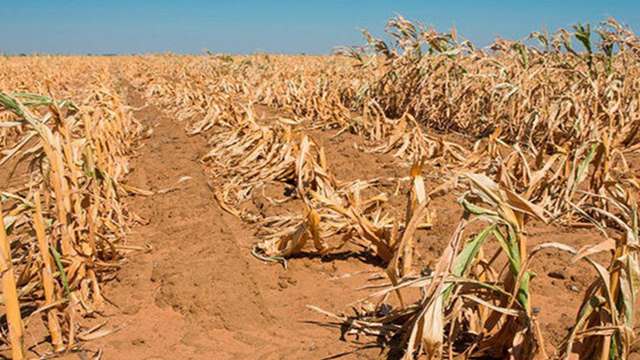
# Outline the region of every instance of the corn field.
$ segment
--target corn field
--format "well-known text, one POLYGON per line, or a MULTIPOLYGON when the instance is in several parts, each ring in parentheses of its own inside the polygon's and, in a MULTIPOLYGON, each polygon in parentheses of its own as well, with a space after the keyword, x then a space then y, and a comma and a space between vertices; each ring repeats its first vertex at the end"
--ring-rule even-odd
POLYGON ((137 119, 127 97, 133 91, 174 120, 176 130, 206 139, 207 149, 199 159, 212 190, 210 201, 242 221, 259 239, 250 254, 266 266, 287 266, 308 254, 328 259, 347 250, 375 259, 378 282, 364 285, 364 299, 341 313, 325 310, 322 303, 307 304, 341 329, 342 336, 378 344, 381 358, 422 359, 627 359, 638 350, 638 314, 640 281, 638 204, 640 153, 640 37, 611 18, 594 27, 580 24, 552 33, 535 32, 518 42, 500 39, 487 48, 477 48, 454 31, 442 32, 399 16, 389 19, 384 40, 363 31, 365 46, 341 48, 332 56, 252 55, 156 55, 109 57, 0 57, 0 232, 3 312, 0 336, 5 352, 17 360, 28 357, 29 330, 47 333, 48 356, 61 355, 110 334, 110 328, 92 321, 108 303, 102 293, 129 259, 144 249, 126 243, 132 228, 145 222, 126 205, 128 196, 150 196, 153 192, 127 184, 131 160, 153 128, 137 119), (566 328, 552 334, 545 325, 545 302, 562 303, 561 292, 536 293, 547 279, 537 271, 548 257, 560 259, 587 279, 566 328), (347 177, 327 139, 351 138, 354 153, 388 158, 396 172, 382 169, 373 176, 358 172, 360 167, 377 165, 352 162, 347 177), (431 255, 417 239, 438 237, 431 255), (450 233, 436 231, 446 225, 450 233))

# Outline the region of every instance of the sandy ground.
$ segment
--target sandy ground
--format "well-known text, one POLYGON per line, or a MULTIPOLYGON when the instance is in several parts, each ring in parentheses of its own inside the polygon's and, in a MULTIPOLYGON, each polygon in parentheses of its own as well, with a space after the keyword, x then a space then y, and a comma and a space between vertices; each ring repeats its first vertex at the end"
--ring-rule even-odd
MULTIPOLYGON (((348 304, 367 294, 352 290, 363 284, 369 274, 364 273, 337 279, 342 275, 377 269, 353 257, 328 261, 318 258, 301 258, 289 262, 288 271, 277 265, 264 264, 253 257, 249 250, 257 240, 250 229, 238 219, 222 211, 215 202, 199 159, 207 150, 206 141, 199 136, 189 137, 170 119, 153 107, 148 107, 136 114, 137 118, 155 130, 134 162, 134 170, 129 179, 131 185, 152 190, 169 188, 182 176, 192 177, 176 191, 147 197, 135 197, 130 200, 130 209, 150 223, 136 227, 129 240, 130 245, 151 246, 151 252, 133 254, 119 275, 118 281, 106 286, 105 295, 120 308, 109 311, 110 323, 121 328, 118 332, 87 345, 87 349, 104 349, 104 359, 319 359, 354 351, 358 346, 340 341, 340 329, 326 326, 326 317, 307 309, 305 305, 318 305, 332 311, 341 311, 348 304)), ((373 358, 380 350, 370 349, 352 354, 351 358, 373 358)), ((136 96, 132 101, 134 106, 141 105, 136 96)))

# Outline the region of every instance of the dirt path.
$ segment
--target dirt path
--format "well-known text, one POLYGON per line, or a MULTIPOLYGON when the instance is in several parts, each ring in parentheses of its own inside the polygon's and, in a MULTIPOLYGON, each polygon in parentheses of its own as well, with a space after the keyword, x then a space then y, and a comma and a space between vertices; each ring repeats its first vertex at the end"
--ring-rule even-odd
MULTIPOLYGON (((106 296, 120 308, 107 311, 111 327, 123 326, 121 330, 100 340, 89 343, 87 347, 104 349, 104 359, 208 359, 319 359, 354 350, 354 345, 339 340, 339 329, 319 326, 310 322, 327 319, 305 308, 309 303, 333 311, 343 310, 347 304, 365 295, 352 289, 363 284, 365 274, 337 280, 332 277, 372 268, 357 260, 348 258, 325 262, 320 259, 298 259, 290 264, 289 269, 261 263, 250 255, 250 247, 256 240, 249 229, 237 219, 221 210, 216 204, 198 159, 208 148, 202 137, 188 137, 179 125, 152 106, 136 112, 135 117, 154 130, 133 162, 134 170, 128 180, 131 185, 154 191, 171 187, 182 176, 192 177, 175 191, 146 197, 135 197, 130 200, 130 209, 150 223, 135 228, 128 242, 133 245, 152 247, 150 252, 133 254, 119 275, 119 280, 105 288, 106 296)), ((344 358, 371 358, 378 351, 369 349, 348 355, 344 358)), ((138 95, 132 94, 128 100, 134 108, 143 105, 138 95)))

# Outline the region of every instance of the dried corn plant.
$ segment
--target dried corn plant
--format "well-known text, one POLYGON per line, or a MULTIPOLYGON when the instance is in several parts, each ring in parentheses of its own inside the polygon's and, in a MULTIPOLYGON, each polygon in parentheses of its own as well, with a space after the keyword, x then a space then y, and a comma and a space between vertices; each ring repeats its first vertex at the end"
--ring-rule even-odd
MULTIPOLYGON (((100 286, 111 278, 119 267, 127 248, 123 239, 132 220, 121 199, 128 191, 120 183, 129 171, 128 159, 142 129, 113 88, 115 82, 106 71, 106 64, 95 65, 104 71, 95 72, 95 84, 84 84, 83 91, 75 94, 76 101, 57 101, 49 97, 26 92, 0 93, 0 111, 3 115, 2 128, 14 131, 4 143, 0 164, 14 174, 0 195, 4 214, 3 231, 9 234, 1 239, 6 245, 4 259, 14 259, 14 267, 4 274, 4 292, 11 346, 14 358, 22 358, 20 334, 21 325, 20 312, 28 320, 42 316, 49 332, 53 353, 76 348, 80 342, 108 334, 105 328, 84 329, 81 318, 99 311, 104 303, 100 286), (17 297, 12 299, 11 290, 17 297)), ((64 78, 56 82, 52 79, 45 87, 49 93, 66 92, 53 87, 70 86, 64 78)), ((39 88, 26 82, 21 87, 11 83, 15 88, 39 88)), ((55 67, 40 63, 33 71, 55 67)), ((58 65, 73 64, 73 58, 58 65)))
MULTIPOLYGON (((260 126, 250 117, 244 126, 237 128, 225 128, 212 136, 210 142, 215 146, 202 158, 212 169, 212 185, 217 201, 223 209, 247 221, 259 224, 259 234, 265 241, 257 246, 254 253, 265 260, 284 259, 302 251, 308 240, 313 239, 315 250, 322 255, 341 248, 349 241, 370 250, 385 261, 391 261, 401 244, 398 234, 410 238, 417 227, 429 227, 423 180, 415 181, 414 188, 420 188, 425 205, 414 220, 407 214, 407 221, 413 220, 415 224, 398 226, 398 221, 388 214, 383 213, 381 206, 389 198, 383 192, 367 198, 363 198, 365 192, 374 186, 383 183, 392 183, 394 179, 372 179, 363 181, 341 182, 332 173, 323 149, 310 138, 291 129, 289 125, 278 123, 268 126, 260 126), (251 198, 254 191, 274 182, 286 184, 291 188, 286 199, 267 199, 273 204, 280 203, 297 199, 302 201, 302 214, 261 217, 240 210, 238 205, 251 198), (342 238, 337 244, 329 245, 323 240, 335 236, 342 238)), ((417 172, 413 177, 423 179, 417 172)))
POLYGON ((637 340, 636 323, 640 278, 640 264, 638 260, 639 243, 638 214, 636 195, 632 194, 617 185, 609 188, 603 200, 612 206, 609 211, 593 207, 594 211, 603 215, 615 230, 613 237, 607 236, 601 243, 587 245, 578 250, 564 247, 560 249, 574 255, 573 262, 583 260, 593 267, 598 276, 585 292, 583 301, 576 315, 576 322, 565 340, 564 359, 575 353, 579 354, 580 358, 621 359, 629 358, 631 351, 630 347, 637 340), (602 252, 611 254, 610 263, 606 266, 594 260, 593 256, 602 252))
POLYGON ((526 238, 523 232, 526 217, 534 217, 545 221, 544 211, 516 194, 503 189, 487 177, 468 173, 465 178, 470 184, 470 192, 460 200, 465 210, 464 216, 432 272, 426 275, 401 279, 390 277, 390 286, 375 293, 370 297, 383 297, 375 310, 350 318, 340 318, 349 324, 348 332, 382 336, 388 344, 395 344, 389 349, 402 351, 405 358, 410 359, 424 354, 431 358, 462 356, 466 357, 485 356, 520 359, 538 356, 545 357, 543 341, 531 304, 529 261, 526 238), (416 288, 420 290, 421 297, 415 304, 405 305, 403 301, 396 307, 386 301, 393 292, 403 299, 403 293, 416 288), (483 223, 485 227, 476 234, 465 239, 466 230, 474 223, 483 223), (485 244, 493 239, 499 245, 492 256, 485 256, 485 244))

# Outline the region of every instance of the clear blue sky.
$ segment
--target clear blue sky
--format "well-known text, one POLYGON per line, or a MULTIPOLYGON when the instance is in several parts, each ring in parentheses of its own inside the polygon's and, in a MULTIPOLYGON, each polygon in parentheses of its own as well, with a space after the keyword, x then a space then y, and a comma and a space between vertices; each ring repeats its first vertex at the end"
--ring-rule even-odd
POLYGON ((0 53, 131 53, 172 51, 179 53, 200 53, 205 48, 215 52, 242 53, 261 51, 284 53, 328 53, 336 45, 358 45, 363 43, 358 29, 366 28, 377 35, 381 35, 387 19, 397 13, 447 31, 454 24, 460 34, 480 45, 486 45, 498 35, 507 38, 519 38, 544 27, 553 30, 581 21, 595 23, 611 15, 629 25, 636 31, 640 31, 640 0, 520 0, 516 1, 450 0, 398 0, 394 1, 362 0, 284 0, 278 1, 256 0, 215 1, 193 0, 174 1, 162 0, 149 1, 101 0, 0 0, 0 53))

